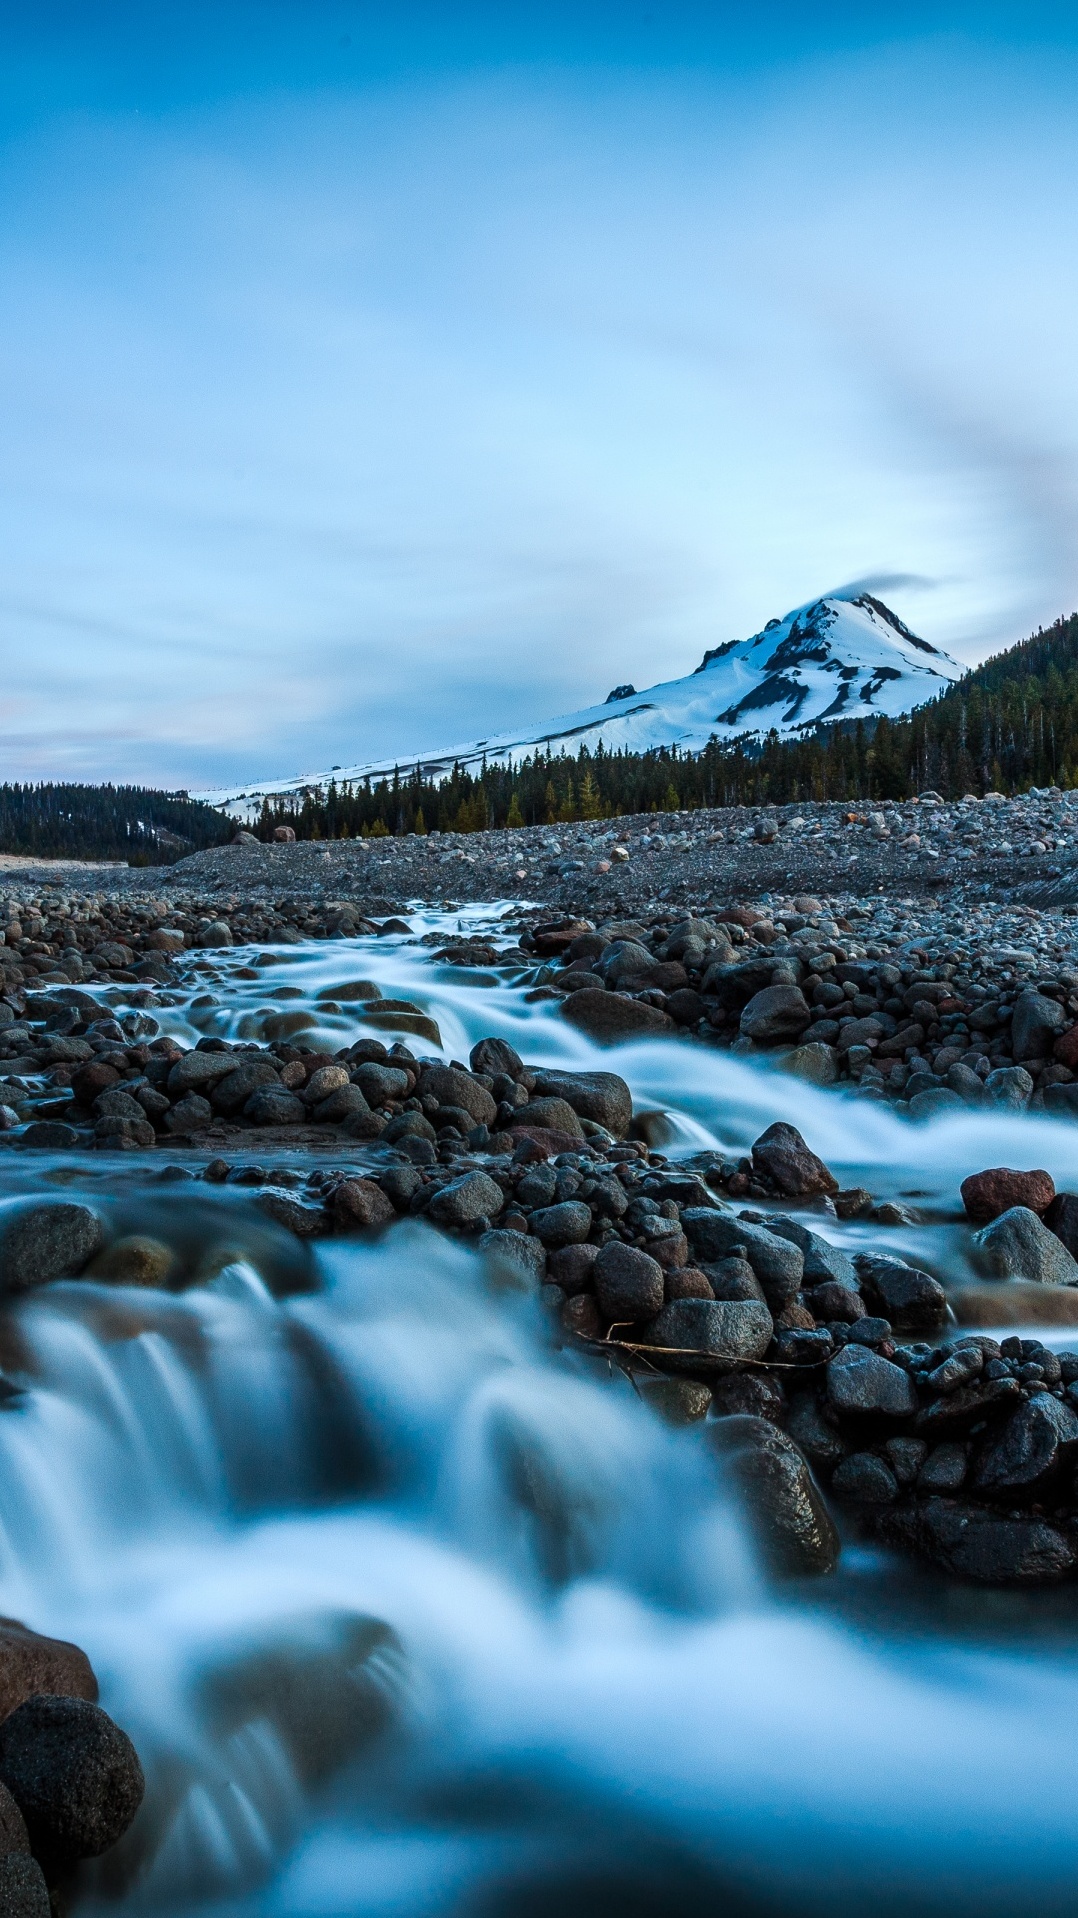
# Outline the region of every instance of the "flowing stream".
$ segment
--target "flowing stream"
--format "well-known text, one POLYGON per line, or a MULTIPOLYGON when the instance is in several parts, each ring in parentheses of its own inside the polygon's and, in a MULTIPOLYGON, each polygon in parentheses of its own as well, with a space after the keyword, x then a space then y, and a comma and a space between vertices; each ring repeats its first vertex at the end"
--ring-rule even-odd
MULTIPOLYGON (((1078 1594, 970 1592, 847 1540, 837 1576, 813 1586, 769 1588, 741 1534, 700 1428, 672 1429, 600 1362, 556 1350, 536 1299, 497 1286, 468 1248, 406 1221, 373 1245, 341 1240, 298 1251, 304 1286, 279 1301, 267 1281, 281 1244, 258 1229, 243 1188, 161 1183, 161 1158, 10 1154, 0 1159, 0 1197, 63 1189, 206 1256, 206 1281, 179 1295, 73 1282, 34 1295, 5 1328, 4 1368, 25 1389, 0 1415, 0 1611, 84 1646, 102 1679, 102 1702, 133 1735, 148 1776, 147 1804, 129 1837, 86 1884, 79 1913, 201 1913, 220 1918, 688 1918, 688 1913, 1071 1914, 1078 1908, 1078 1594)), ((962 1276, 956 1190, 965 1173, 989 1164, 1046 1165, 1061 1186, 1078 1184, 1078 1133, 1061 1121, 970 1113, 915 1129, 892 1114, 685 1042, 651 1042, 600 1054, 545 1002, 530 1005, 498 977, 435 964, 418 944, 389 938, 282 948, 260 973, 249 951, 224 954, 154 1017, 179 1036, 241 1036, 267 1006, 311 1011, 316 1035, 339 1047, 362 1030, 360 1009, 324 995, 361 976, 433 1015, 449 1060, 489 1033, 508 1037, 527 1060, 614 1067, 642 1105, 669 1114, 667 1154, 744 1149, 772 1119, 791 1119, 842 1178, 884 1197, 916 1194, 924 1226, 822 1225, 845 1244, 886 1246, 962 1276)), ((417 912, 417 932, 460 923, 417 912)))

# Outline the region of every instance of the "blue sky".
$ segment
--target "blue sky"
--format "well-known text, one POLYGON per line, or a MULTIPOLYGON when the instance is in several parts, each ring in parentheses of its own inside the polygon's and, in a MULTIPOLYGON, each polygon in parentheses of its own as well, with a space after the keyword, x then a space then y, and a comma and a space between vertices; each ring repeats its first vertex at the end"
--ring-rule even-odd
POLYGON ((0 12, 0 777, 108 777, 196 787, 435 747, 692 669, 703 651, 850 579, 871 580, 913 627, 971 661, 1078 605, 1078 380, 1075 373, 1078 28, 1065 9, 799 7, 372 5, 48 5, 0 12))

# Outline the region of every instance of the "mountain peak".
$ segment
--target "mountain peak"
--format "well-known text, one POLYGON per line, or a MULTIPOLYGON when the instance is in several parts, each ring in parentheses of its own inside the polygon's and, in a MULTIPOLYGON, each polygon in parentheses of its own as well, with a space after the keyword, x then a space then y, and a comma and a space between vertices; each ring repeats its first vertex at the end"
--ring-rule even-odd
MULTIPOLYGON (((454 766, 522 758, 538 749, 577 751, 581 745, 633 752, 674 745, 685 751, 701 751, 712 737, 727 741, 749 734, 799 734, 824 721, 900 715, 940 694, 963 670, 954 660, 915 634, 884 603, 865 591, 835 592, 797 608, 743 641, 728 641, 706 652, 700 666, 683 678, 637 691, 628 683, 616 686, 603 704, 443 751, 339 769, 341 782, 384 774, 417 764, 436 778, 454 766)), ((321 783, 320 776, 307 775, 201 796, 217 804, 257 804, 263 796, 321 783)))

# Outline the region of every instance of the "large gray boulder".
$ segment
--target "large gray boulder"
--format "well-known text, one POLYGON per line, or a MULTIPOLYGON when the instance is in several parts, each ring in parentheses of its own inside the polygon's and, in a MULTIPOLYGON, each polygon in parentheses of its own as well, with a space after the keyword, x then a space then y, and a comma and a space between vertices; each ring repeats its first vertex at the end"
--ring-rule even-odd
POLYGON ((1061 1241, 1029 1207, 1013 1206, 974 1235, 975 1259, 986 1276, 1002 1279, 1018 1278, 1049 1285, 1078 1285, 1078 1263, 1061 1241))
POLYGON ((774 1215, 767 1218, 765 1227, 776 1236, 785 1239, 802 1251, 804 1262, 803 1283, 807 1286, 815 1286, 831 1281, 856 1289, 859 1283, 856 1269, 850 1256, 840 1248, 798 1222, 783 1215, 774 1215))
POLYGON ((615 1073, 544 1070, 537 1073, 535 1095, 541 1097, 555 1097, 564 1100, 580 1117, 601 1125, 616 1138, 624 1137, 632 1117, 632 1096, 626 1081, 615 1073))
POLYGON ((881 1254, 861 1254, 856 1261, 862 1292, 874 1312, 889 1321, 894 1331, 905 1333, 934 1331, 946 1322, 948 1313, 947 1294, 935 1277, 890 1256, 881 1254))
POLYGON ((763 1227, 711 1208, 688 1207, 681 1213, 681 1223, 698 1263, 718 1262, 742 1247, 772 1309, 779 1310, 802 1286, 804 1271, 804 1255, 800 1248, 763 1227))
POLYGON ((562 1016, 585 1032, 599 1044, 615 1044, 646 1036, 659 1036, 676 1033, 676 1023, 664 1012, 653 1006, 617 993, 596 988, 586 988, 572 993, 561 1005, 562 1016))
POLYGON ((981 1584, 1025 1586, 1054 1584, 1073 1575, 1078 1566, 1078 1547, 1073 1539, 1040 1519, 1003 1517, 976 1505, 953 1499, 933 1498, 921 1503, 904 1503, 886 1511, 878 1523, 884 1541, 916 1552, 947 1572, 981 1584))
POLYGON ((469 1073, 452 1067, 436 1066, 426 1068, 421 1075, 418 1086, 418 1093, 421 1100, 432 1096, 440 1105, 461 1108, 469 1113, 476 1124, 494 1125, 498 1108, 490 1092, 469 1073))
POLYGON ((664 1274, 662 1266, 646 1252, 613 1240, 600 1250, 593 1265, 593 1279, 600 1310, 612 1322, 652 1320, 664 1304, 664 1274))
POLYGON ((902 1368, 863 1345, 851 1343, 840 1350, 827 1365, 827 1399, 833 1410, 841 1416, 899 1419, 911 1416, 918 1409, 918 1397, 913 1382, 902 1368))
POLYGON ((1015 1003, 1011 1026, 1012 1054, 1017 1063, 1027 1060, 1042 1060, 1051 1056, 1056 1036, 1068 1024, 1065 1009, 1057 1000, 1046 997, 1036 990, 1028 990, 1021 993, 1015 1003))
POLYGON ((79 1276, 105 1243, 105 1233, 99 1217, 87 1206, 73 1201, 51 1200, 43 1201, 15 1201, 0 1208, 0 1296, 11 1296, 59 1279, 79 1276))
POLYGON ((1026 1493, 1058 1475, 1063 1466, 1070 1463, 1078 1450, 1078 1417, 1070 1406, 1043 1392, 1018 1405, 1004 1426, 977 1459, 972 1481, 978 1490, 1011 1498, 1026 1493))
POLYGON ((501 1187, 486 1173, 476 1170, 468 1173, 444 1186, 436 1193, 429 1206, 430 1217, 440 1224, 466 1228, 477 1224, 480 1220, 493 1218, 502 1210, 505 1201, 501 1187))
POLYGON ((832 1571, 839 1556, 839 1537, 805 1459, 795 1442, 768 1420, 743 1413, 715 1420, 708 1428, 709 1437, 721 1461, 726 1480, 734 1489, 758 1548, 769 1570, 778 1577, 817 1575, 832 1571))
POLYGON ((18 1707, 0 1726, 0 1776, 23 1815, 33 1852, 48 1877, 58 1878, 82 1859, 97 1857, 114 1845, 131 1824, 144 1795, 144 1778, 136 1752, 127 1735, 95 1704, 76 1698, 37 1695, 18 1707))
POLYGON ((693 1298, 673 1301, 665 1305, 646 1329, 646 1344, 663 1349, 663 1369, 699 1374, 723 1373, 735 1369, 742 1361, 762 1358, 772 1340, 773 1322, 767 1306, 757 1301, 716 1302, 693 1298))
POLYGON ((765 988, 750 999, 741 1013, 740 1030, 742 1035, 761 1045, 775 1045, 798 1039, 811 1022, 811 1012, 799 986, 788 984, 774 984, 765 988))

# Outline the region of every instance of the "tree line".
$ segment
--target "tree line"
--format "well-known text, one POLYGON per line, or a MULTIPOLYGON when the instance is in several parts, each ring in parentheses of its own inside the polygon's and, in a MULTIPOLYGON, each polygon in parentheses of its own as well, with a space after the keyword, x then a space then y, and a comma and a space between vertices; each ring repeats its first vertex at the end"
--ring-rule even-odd
POLYGON ((236 824, 214 808, 188 798, 185 793, 166 793, 133 786, 10 783, 0 786, 0 847, 4 852, 34 857, 125 861, 134 866, 166 865, 196 850, 228 842, 236 824))
POLYGON ((277 825, 291 826, 303 840, 449 830, 456 833, 719 806, 797 803, 814 800, 900 800, 930 789, 949 799, 992 790, 1013 793, 1035 785, 1078 786, 1078 615, 1071 615, 972 670, 934 700, 905 717, 820 726, 800 737, 712 741, 698 754, 667 746, 639 753, 580 745, 575 755, 538 750, 514 765, 483 763, 477 770, 458 766, 440 780, 425 778, 419 768, 398 770, 382 779, 320 786, 264 800, 256 831, 268 839, 277 825))

